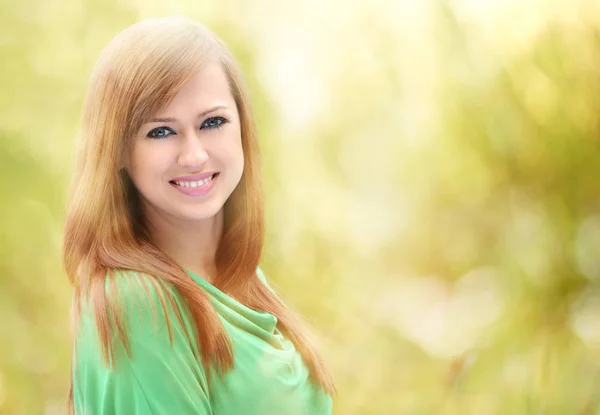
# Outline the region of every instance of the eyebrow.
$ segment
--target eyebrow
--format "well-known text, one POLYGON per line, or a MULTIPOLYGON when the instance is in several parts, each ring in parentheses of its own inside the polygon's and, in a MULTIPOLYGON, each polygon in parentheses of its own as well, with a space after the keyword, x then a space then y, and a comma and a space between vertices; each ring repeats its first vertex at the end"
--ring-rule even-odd
MULTIPOLYGON (((199 118, 203 117, 220 109, 225 109, 228 107, 225 105, 217 105, 209 109, 204 111, 198 115, 198 119, 199 118)), ((147 121, 146 123, 151 123, 172 122, 177 122, 176 118, 172 117, 167 117, 165 118, 154 118, 147 121)))

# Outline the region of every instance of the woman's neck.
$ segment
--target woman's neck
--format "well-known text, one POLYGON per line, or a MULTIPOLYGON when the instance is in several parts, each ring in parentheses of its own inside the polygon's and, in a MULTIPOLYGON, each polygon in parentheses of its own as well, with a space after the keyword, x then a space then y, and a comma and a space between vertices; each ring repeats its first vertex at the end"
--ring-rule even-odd
POLYGON ((222 210, 213 217, 200 221, 193 222, 178 220, 151 209, 146 211, 148 229, 153 242, 156 246, 182 267, 196 274, 207 281, 212 282, 216 274, 215 257, 216 249, 221 238, 223 226, 223 214, 222 210))

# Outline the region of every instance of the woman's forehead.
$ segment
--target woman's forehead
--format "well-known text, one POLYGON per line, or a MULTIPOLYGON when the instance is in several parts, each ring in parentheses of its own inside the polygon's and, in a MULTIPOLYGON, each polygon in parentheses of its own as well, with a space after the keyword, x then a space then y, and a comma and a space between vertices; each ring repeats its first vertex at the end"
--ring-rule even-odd
POLYGON ((202 117, 219 110, 223 111, 236 110, 236 104, 230 88, 229 82, 225 73, 219 64, 211 64, 203 67, 191 76, 188 81, 184 84, 168 103, 144 122, 171 122, 176 121, 179 115, 187 114, 196 117, 202 117))

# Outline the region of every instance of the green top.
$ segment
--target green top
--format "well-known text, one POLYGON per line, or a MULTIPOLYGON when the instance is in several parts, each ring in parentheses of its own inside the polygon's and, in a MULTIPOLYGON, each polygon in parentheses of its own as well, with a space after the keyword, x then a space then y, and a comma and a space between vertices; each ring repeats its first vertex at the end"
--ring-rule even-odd
MULTIPOLYGON (((294 345, 278 331, 276 317, 269 313, 250 309, 232 298, 190 271, 187 272, 207 293, 232 342, 234 355, 234 367, 221 378, 211 369, 213 375, 208 383, 204 365, 198 358, 196 345, 188 341, 171 307, 167 304, 173 337, 171 346, 164 313, 156 289, 146 283, 157 313, 155 319, 152 304, 147 298, 141 285, 134 289, 128 282, 128 278, 117 278, 117 291, 127 299, 126 319, 132 355, 127 357, 120 342, 115 343, 116 366, 111 370, 102 360, 99 340, 94 321, 89 309, 84 308, 75 345, 76 357, 73 366, 73 385, 75 414, 143 415, 152 414, 237 415, 332 414, 332 398, 308 379, 309 373, 294 345)), ((194 334, 193 320, 181 297, 174 293, 185 327, 194 334)), ((258 276, 267 284, 264 276, 258 268, 258 276)))

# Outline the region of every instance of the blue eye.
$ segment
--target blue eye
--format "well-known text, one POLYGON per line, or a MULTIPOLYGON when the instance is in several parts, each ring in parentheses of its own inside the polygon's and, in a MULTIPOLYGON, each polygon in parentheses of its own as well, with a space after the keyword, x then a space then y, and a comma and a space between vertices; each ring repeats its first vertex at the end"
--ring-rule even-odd
POLYGON ((209 118, 203 122, 200 128, 200 129, 209 128, 207 129, 212 129, 221 128, 224 124, 228 122, 228 121, 223 117, 217 116, 219 117, 213 117, 209 118))
POLYGON ((152 138, 157 139, 164 138, 168 137, 171 133, 175 133, 174 132, 171 128, 162 126, 164 127, 158 127, 151 130, 147 135, 148 138, 152 138))

